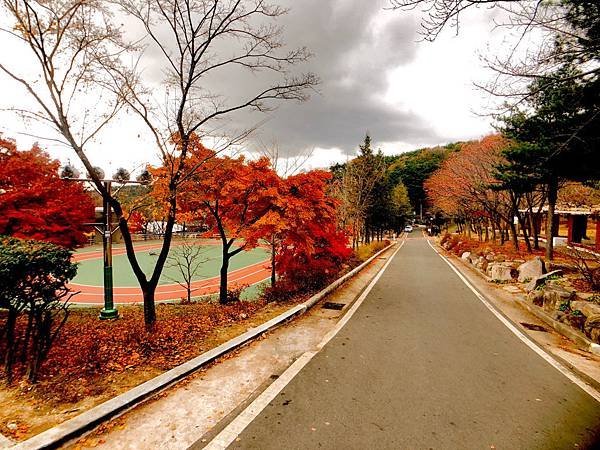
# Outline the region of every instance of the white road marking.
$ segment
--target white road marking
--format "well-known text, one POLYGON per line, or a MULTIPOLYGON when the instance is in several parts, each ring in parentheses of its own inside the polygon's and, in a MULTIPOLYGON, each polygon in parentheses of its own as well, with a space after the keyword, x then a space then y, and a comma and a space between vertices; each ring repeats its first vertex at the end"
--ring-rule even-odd
POLYGON ((240 414, 229 424, 204 448, 208 450, 219 450, 226 449, 243 431, 273 400, 329 341, 337 334, 350 319, 361 305, 387 268, 394 257, 404 244, 404 240, 390 257, 386 263, 369 284, 365 290, 339 322, 336 325, 323 339, 319 344, 316 351, 307 352, 302 355, 275 381, 262 393, 240 414))
POLYGON ((600 402, 600 392, 578 377, 566 367, 532 342, 531 338, 520 330, 494 307, 454 266, 447 258, 443 255, 428 241, 429 246, 442 258, 475 295, 503 324, 525 344, 537 354, 566 377, 598 402, 600 402))

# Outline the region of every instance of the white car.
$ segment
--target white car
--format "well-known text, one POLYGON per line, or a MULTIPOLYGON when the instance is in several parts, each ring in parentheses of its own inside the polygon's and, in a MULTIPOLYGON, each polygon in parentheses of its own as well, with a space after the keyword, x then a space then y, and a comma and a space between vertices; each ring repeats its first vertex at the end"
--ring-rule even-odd
POLYGON ((413 231, 413 229, 412 225, 406 225, 404 229, 404 231, 409 233, 413 231))

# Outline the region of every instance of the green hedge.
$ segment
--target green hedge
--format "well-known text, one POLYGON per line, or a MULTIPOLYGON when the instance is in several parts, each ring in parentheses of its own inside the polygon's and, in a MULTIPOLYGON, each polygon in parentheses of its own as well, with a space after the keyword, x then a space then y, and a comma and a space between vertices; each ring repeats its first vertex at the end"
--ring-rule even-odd
POLYGON ((50 243, 4 236, 0 236, 0 307, 7 310, 5 317, 0 323, 0 355, 4 364, 5 374, 8 382, 12 382, 15 366, 25 372, 31 381, 35 381, 40 365, 46 357, 52 344, 68 317, 67 301, 72 295, 66 285, 77 273, 77 265, 71 261, 72 251, 50 243))

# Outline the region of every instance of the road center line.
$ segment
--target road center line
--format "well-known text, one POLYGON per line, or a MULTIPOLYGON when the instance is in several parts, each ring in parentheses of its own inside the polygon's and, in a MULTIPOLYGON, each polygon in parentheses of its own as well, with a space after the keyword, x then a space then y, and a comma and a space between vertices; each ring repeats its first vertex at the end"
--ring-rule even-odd
POLYGON ((350 319, 361 305, 387 268, 394 257, 402 247, 405 241, 403 241, 390 257, 383 267, 376 275, 364 291, 348 311, 336 325, 323 339, 318 345, 316 351, 310 351, 303 354, 275 381, 262 393, 242 412, 215 437, 204 449, 209 450, 222 450, 227 448, 243 431, 293 379, 311 360, 343 327, 350 319))
POLYGON ((566 367, 533 342, 532 339, 520 330, 508 319, 500 312, 464 277, 452 263, 433 246, 428 239, 429 245, 449 266, 475 295, 507 328, 532 350, 572 382, 579 387, 598 402, 600 403, 600 392, 579 378, 566 367))

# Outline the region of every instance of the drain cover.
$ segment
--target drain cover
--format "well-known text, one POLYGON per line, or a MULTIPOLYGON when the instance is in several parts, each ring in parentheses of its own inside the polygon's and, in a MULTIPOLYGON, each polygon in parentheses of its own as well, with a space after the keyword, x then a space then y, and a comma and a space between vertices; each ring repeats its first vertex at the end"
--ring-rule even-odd
POLYGON ((322 308, 326 309, 341 310, 345 305, 346 304, 330 302, 325 302, 322 307, 322 308))
POLYGON ((521 322, 521 325, 530 330, 537 331, 546 332, 549 331, 545 328, 539 325, 532 324, 523 322, 521 322))

